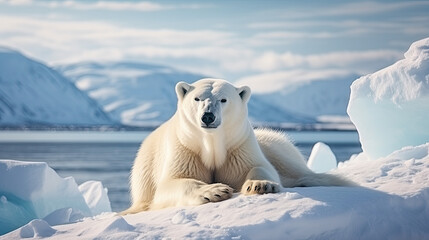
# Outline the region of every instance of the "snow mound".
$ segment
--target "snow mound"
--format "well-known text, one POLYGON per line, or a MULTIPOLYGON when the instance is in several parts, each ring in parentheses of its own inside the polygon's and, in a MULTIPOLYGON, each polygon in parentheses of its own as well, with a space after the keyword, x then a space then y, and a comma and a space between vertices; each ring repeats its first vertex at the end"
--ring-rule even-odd
POLYGON ((20 236, 23 238, 40 238, 49 237, 56 233, 56 230, 52 228, 51 227, 48 223, 43 220, 37 219, 35 219, 20 229, 20 236))
POLYGON ((429 108, 429 37, 416 42, 411 45, 408 51, 404 54, 405 58, 386 68, 375 73, 364 76, 354 81, 351 87, 351 92, 350 99, 347 111, 352 121, 355 125, 359 133, 362 148, 369 158, 374 159, 385 156, 400 148, 407 146, 415 146, 429 142, 429 122, 428 118, 429 108))
MULTIPOLYGON (((36 162, 24 162, 9 160, 0 160, 0 234, 3 234, 19 227, 29 222, 34 219, 40 219, 45 218, 45 221, 52 225, 68 223, 84 217, 93 216, 92 212, 97 213, 103 211, 110 211, 110 203, 106 206, 108 201, 105 191, 86 190, 94 188, 102 188, 101 183, 96 182, 84 183, 82 189, 91 194, 91 201, 88 205, 79 189, 75 181, 72 177, 62 178, 52 169, 46 163, 36 162), (102 210, 102 206, 107 208, 102 210)), ((38 226, 44 226, 43 223, 35 222, 31 228, 34 229, 38 226)))
MULTIPOLYGON (((136 228, 129 224, 124 218, 117 216, 112 217, 106 218, 95 222, 91 220, 91 226, 85 229, 85 233, 84 238, 89 239, 136 239, 133 237, 138 234, 133 232, 136 228)), ((88 224, 90 222, 84 221, 85 224, 88 224)))
POLYGON ((313 171, 317 173, 323 173, 336 168, 337 166, 337 161, 335 156, 329 146, 321 142, 319 142, 314 145, 307 163, 307 166, 313 171))
POLYGON ((367 157, 365 153, 361 153, 352 159, 348 161, 339 164, 337 169, 333 172, 337 171, 347 178, 353 179, 361 185, 392 194, 400 195, 406 197, 410 197, 420 194, 423 189, 429 190, 429 143, 413 147, 408 147, 398 150, 387 156, 376 160, 375 161, 367 157), (360 166, 365 166, 360 169, 360 166))
POLYGON ((344 163, 330 172, 340 174, 361 185, 363 187, 329 187, 291 188, 283 189, 281 193, 256 196, 246 196, 235 194, 232 199, 221 202, 192 207, 174 208, 146 212, 120 217, 110 213, 91 218, 87 218, 72 224, 52 226, 47 219, 34 221, 4 236, 7 239, 17 239, 34 236, 39 238, 60 239, 71 239, 77 236, 84 239, 160 239, 164 238, 189 239, 343 239, 429 239, 429 229, 427 225, 429 218, 429 143, 414 147, 407 147, 375 161, 370 159, 363 153, 344 163))

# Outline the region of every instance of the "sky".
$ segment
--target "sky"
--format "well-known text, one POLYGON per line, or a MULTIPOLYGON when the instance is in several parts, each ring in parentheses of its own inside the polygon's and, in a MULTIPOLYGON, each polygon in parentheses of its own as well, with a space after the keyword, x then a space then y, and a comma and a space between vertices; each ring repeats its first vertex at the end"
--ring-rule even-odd
POLYGON ((289 82, 320 78, 326 79, 353 74, 364 75, 388 66, 401 58, 412 42, 429 37, 429 1, 280 1, 106 1, 86 1, 0 0, 0 46, 15 49, 32 58, 52 66, 88 61, 104 62, 117 61, 134 61, 164 65, 212 77, 223 78, 233 82, 260 82, 268 79, 289 82))

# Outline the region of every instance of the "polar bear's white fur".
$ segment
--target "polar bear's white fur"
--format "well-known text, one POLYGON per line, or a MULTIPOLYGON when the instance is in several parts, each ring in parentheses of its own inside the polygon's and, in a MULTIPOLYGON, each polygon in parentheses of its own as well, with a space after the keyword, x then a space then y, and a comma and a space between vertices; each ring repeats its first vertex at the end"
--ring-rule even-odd
POLYGON ((216 79, 202 79, 190 85, 181 81, 176 86, 176 92, 178 99, 178 105, 176 113, 166 122, 148 136, 143 142, 135 160, 130 179, 132 206, 121 214, 134 213, 151 209, 157 209, 175 206, 197 205, 209 202, 216 202, 230 198, 234 191, 249 194, 275 193, 280 191, 280 187, 331 185, 352 185, 352 183, 339 177, 326 174, 317 174, 308 169, 304 158, 296 147, 282 133, 265 129, 253 130, 248 118, 247 103, 251 93, 250 88, 245 86, 237 88, 224 80, 216 79))

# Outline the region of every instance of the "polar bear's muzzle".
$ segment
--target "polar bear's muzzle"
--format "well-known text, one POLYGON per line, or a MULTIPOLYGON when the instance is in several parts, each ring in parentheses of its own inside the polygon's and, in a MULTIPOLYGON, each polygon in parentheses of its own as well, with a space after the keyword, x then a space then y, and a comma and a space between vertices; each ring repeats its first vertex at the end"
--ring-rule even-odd
POLYGON ((218 124, 215 124, 216 116, 211 112, 205 112, 202 117, 201 120, 203 124, 202 125, 203 128, 217 128, 218 126, 218 124))
POLYGON ((197 97, 198 101, 196 100, 198 103, 198 116, 197 121, 198 121, 201 128, 206 129, 217 129, 221 125, 222 119, 222 107, 220 103, 220 100, 217 99, 212 96, 204 98, 205 97, 197 97))
POLYGON ((211 126, 214 122, 216 120, 216 116, 213 113, 209 112, 205 112, 201 118, 201 121, 206 125, 201 127, 214 128, 212 127, 216 128, 218 126, 211 126))

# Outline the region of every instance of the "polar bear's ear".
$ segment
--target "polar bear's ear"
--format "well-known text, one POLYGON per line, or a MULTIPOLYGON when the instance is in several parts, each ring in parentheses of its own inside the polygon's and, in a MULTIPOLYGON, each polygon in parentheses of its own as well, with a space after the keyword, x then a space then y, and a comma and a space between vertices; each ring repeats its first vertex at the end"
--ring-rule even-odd
POLYGON ((247 103, 250 97, 251 93, 251 89, 247 86, 244 86, 239 88, 238 87, 237 91, 239 95, 243 101, 243 102, 247 103))
POLYGON ((179 100, 182 100, 187 93, 193 88, 192 86, 185 82, 178 82, 176 85, 175 89, 177 96, 179 100))

